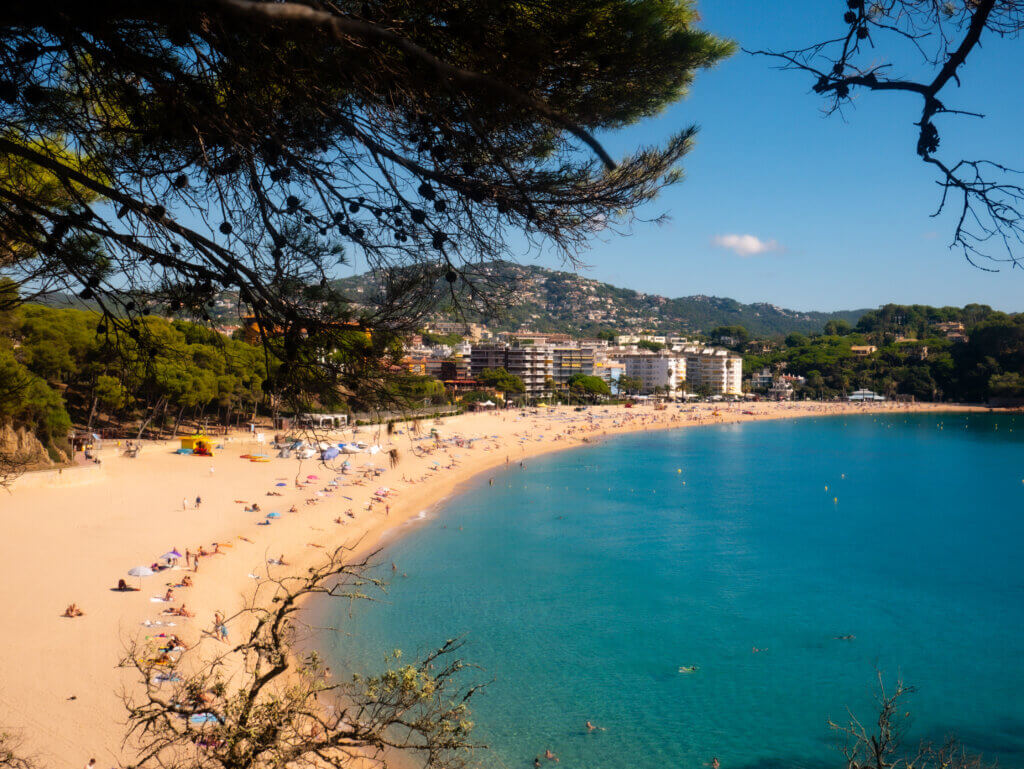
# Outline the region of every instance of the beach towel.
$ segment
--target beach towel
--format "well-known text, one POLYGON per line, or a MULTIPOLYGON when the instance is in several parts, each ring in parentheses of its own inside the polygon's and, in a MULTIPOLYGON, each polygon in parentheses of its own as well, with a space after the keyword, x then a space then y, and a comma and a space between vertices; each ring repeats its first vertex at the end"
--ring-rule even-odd
POLYGON ((159 602, 164 603, 168 602, 163 597, 159 596, 152 596, 150 599, 151 602, 159 602))

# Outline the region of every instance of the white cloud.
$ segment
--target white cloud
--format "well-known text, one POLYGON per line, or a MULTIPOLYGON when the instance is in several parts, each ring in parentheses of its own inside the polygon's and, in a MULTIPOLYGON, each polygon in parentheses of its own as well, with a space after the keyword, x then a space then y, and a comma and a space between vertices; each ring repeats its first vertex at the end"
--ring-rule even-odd
POLYGON ((753 235, 745 234, 716 235, 711 242, 717 247, 730 250, 740 256, 747 257, 765 253, 782 251, 782 247, 776 240, 765 241, 753 235))

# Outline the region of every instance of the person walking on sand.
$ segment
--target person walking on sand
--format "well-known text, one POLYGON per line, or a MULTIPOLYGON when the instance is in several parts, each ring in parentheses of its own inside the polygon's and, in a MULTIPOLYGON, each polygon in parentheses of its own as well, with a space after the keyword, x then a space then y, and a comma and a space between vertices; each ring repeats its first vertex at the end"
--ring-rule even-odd
POLYGON ((183 498, 182 501, 182 510, 184 511, 188 509, 188 502, 187 498, 183 498))
POLYGON ((226 643, 228 642, 228 634, 223 613, 219 610, 215 612, 214 621, 214 635, 220 640, 226 643))
POLYGON ((201 496, 196 495, 198 496, 195 499, 195 508, 198 509, 200 508, 202 500, 201 501, 201 496))

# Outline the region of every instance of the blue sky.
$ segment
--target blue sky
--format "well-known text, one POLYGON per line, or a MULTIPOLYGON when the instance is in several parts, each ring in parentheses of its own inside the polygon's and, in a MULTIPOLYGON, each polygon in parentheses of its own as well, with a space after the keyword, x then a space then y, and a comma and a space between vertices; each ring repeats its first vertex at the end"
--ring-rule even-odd
MULTIPOLYGON (((1024 311, 1024 272, 1017 269, 988 274, 969 265, 959 252, 947 249, 954 227, 948 218, 931 219, 939 195, 933 174, 914 154, 919 103, 908 96, 881 94, 864 95, 844 116, 823 117, 807 76, 775 70, 771 60, 739 53, 716 69, 699 74, 689 97, 657 117, 602 139, 615 155, 638 145, 655 143, 687 124, 700 125, 697 145, 684 163, 686 180, 664 193, 644 214, 668 213, 670 220, 666 225, 637 224, 629 237, 601 238, 584 256, 587 276, 619 285, 669 296, 704 294, 770 302, 797 309, 852 309, 892 302, 960 305, 979 301, 1007 311, 1024 311), (774 244, 776 250, 746 257, 714 245, 716 237, 749 235, 774 244)), ((968 59, 961 90, 945 94, 946 104, 987 113, 985 119, 946 117, 939 125, 948 158, 962 148, 968 157, 981 154, 1024 168, 1020 127, 1024 122, 1024 104, 1004 87, 1009 74, 1024 71, 1024 48, 1017 42, 992 40, 968 59)), ((787 48, 841 33, 845 3, 838 0, 794 0, 780 4, 761 0, 699 0, 704 28, 749 48, 787 48)), ((524 254, 524 261, 559 267, 554 258, 524 254)))

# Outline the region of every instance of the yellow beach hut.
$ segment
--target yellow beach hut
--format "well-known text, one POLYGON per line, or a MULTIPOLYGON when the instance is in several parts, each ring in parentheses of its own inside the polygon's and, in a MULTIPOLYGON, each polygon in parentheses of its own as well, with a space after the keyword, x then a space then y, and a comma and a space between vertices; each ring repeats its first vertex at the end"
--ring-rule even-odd
POLYGON ((181 438, 181 449, 188 451, 195 455, 208 456, 213 456, 213 443, 209 437, 203 434, 195 434, 197 435, 188 436, 181 438))

